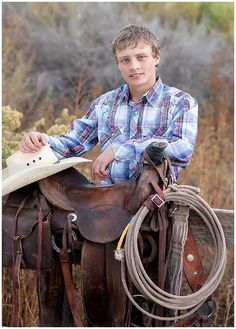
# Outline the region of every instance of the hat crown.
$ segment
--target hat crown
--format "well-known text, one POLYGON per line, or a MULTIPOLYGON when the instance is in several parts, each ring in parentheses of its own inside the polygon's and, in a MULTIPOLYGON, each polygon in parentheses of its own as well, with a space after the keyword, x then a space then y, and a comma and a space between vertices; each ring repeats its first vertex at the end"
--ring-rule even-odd
POLYGON ((57 157, 51 149, 49 145, 49 144, 46 145, 42 147, 41 147, 39 151, 32 153, 26 153, 19 150, 6 159, 7 169, 8 167, 9 174, 12 174, 23 170, 32 168, 37 167, 51 165, 58 161, 57 157))

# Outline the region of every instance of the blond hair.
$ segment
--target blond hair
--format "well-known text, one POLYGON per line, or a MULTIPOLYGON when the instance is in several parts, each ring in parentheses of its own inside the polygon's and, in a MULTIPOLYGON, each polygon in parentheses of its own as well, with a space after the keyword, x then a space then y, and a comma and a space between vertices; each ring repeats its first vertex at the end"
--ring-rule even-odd
POLYGON ((136 47, 139 42, 142 42, 151 46, 154 58, 158 53, 159 56, 160 52, 160 46, 158 38, 148 29, 146 27, 135 25, 129 25, 122 28, 115 37, 112 42, 112 52, 114 57, 116 58, 116 51, 119 50, 123 50, 130 46, 136 47))

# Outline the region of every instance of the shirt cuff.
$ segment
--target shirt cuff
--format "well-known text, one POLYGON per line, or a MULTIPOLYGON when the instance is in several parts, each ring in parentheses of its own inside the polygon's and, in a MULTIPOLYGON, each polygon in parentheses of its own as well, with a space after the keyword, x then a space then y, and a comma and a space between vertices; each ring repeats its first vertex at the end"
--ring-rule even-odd
POLYGON ((65 158, 62 154, 58 152, 55 146, 54 139, 54 137, 52 136, 50 136, 44 133, 45 138, 46 136, 47 142, 50 146, 55 155, 57 156, 58 160, 61 160, 65 158))

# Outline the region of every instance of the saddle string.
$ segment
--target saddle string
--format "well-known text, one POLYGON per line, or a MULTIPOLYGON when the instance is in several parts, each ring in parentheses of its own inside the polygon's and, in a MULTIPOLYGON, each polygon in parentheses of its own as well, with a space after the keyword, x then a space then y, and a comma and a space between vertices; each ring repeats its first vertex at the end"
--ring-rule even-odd
MULTIPOLYGON (((166 264, 165 260, 166 250, 166 245, 167 231, 168 225, 167 210, 164 204, 165 197, 163 192, 159 185, 155 182, 151 182, 151 184, 159 197, 157 206, 158 208, 158 214, 159 238, 158 247, 159 251, 158 264, 158 280, 159 288, 163 290, 165 286, 166 276, 166 264)), ((155 308, 155 314, 159 314, 159 315, 163 316, 164 312, 164 309, 162 305, 156 303, 155 308)), ((162 326, 162 322, 156 318, 155 322, 155 326, 157 327, 162 326)), ((155 200, 154 196, 152 199, 155 200)))
POLYGON ((146 315, 158 320, 167 321, 175 321, 183 319, 195 314, 215 290, 219 284, 223 276, 226 264, 226 247, 224 234, 218 218, 208 204, 196 193, 200 192, 195 188, 187 186, 178 186, 174 184, 170 186, 164 192, 166 202, 172 201, 189 206, 200 215, 210 231, 216 249, 216 253, 211 271, 203 286, 197 291, 192 294, 185 296, 178 296, 168 293, 161 289, 152 282, 146 273, 143 267, 138 251, 137 239, 139 230, 144 219, 150 210, 147 206, 143 205, 131 220, 127 234, 124 248, 124 252, 118 251, 125 256, 121 261, 121 272, 123 285, 127 295, 136 308, 146 315), (165 317, 154 315, 141 308, 133 298, 129 291, 126 283, 125 270, 126 266, 131 279, 134 284, 142 294, 155 303, 160 304, 165 308, 182 311, 183 310, 188 311, 184 314, 171 317, 165 317))
POLYGON ((19 206, 14 219, 13 228, 13 245, 12 243, 13 251, 13 286, 14 312, 12 324, 13 327, 17 326, 19 315, 19 299, 20 277, 19 279, 21 265, 23 261, 23 255, 22 240, 28 237, 31 233, 31 231, 26 235, 18 236, 17 230, 19 215, 29 197, 33 196, 37 198, 38 214, 38 250, 36 270, 37 294, 38 298, 39 314, 40 324, 42 327, 42 311, 40 295, 40 276, 42 257, 42 247, 43 225, 43 217, 41 204, 41 200, 37 190, 35 190, 32 194, 28 194, 22 201, 19 206))
POLYGON ((41 272, 42 254, 42 249, 43 229, 43 218, 41 202, 40 196, 38 192, 39 191, 36 191, 34 192, 37 199, 38 211, 38 251, 37 255, 36 274, 35 272, 36 278, 37 293, 39 312, 39 324, 40 326, 44 326, 43 324, 42 311, 41 292, 40 285, 41 287, 40 276, 41 272))
POLYGON ((19 314, 19 298, 20 278, 19 279, 20 272, 20 268, 22 260, 22 240, 25 236, 19 236, 17 232, 18 218, 19 215, 23 207, 29 196, 28 194, 22 201, 20 204, 18 209, 15 215, 13 225, 13 234, 12 247, 13 263, 12 267, 13 279, 13 287, 14 311, 12 325, 14 327, 16 327, 18 322, 19 314))
MULTIPOLYGON (((68 236, 72 236, 71 231, 71 223, 70 214, 69 214, 65 223, 64 227, 62 240, 63 246, 60 250, 59 255, 65 284, 68 300, 70 307, 75 323, 77 327, 83 327, 83 323, 80 314, 79 310, 74 293, 73 288, 73 283, 71 273, 71 267, 68 250, 68 236)), ((71 240, 71 244, 72 246, 72 242, 71 240)))

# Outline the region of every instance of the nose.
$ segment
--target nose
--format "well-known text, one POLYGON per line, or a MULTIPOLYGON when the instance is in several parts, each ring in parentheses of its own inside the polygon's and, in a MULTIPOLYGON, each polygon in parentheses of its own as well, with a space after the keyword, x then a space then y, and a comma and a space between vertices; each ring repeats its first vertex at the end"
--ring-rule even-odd
POLYGON ((133 58, 132 60, 131 58, 130 65, 130 69, 131 71, 135 71, 139 69, 140 69, 140 65, 139 61, 135 58, 133 58))

